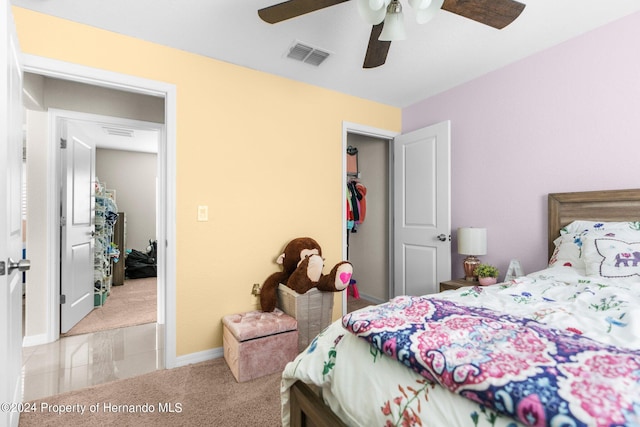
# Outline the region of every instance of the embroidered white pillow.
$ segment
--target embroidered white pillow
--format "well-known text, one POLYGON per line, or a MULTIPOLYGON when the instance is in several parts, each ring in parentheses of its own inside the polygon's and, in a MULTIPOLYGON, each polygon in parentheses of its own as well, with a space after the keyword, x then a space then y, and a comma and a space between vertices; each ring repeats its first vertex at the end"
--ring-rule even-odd
POLYGON ((555 247, 554 251, 549 261, 549 267, 558 266, 562 266, 571 267, 577 269, 581 274, 585 274, 585 266, 584 261, 581 257, 582 249, 582 242, 583 236, 579 234, 572 234, 570 235, 563 235, 559 237, 554 241, 555 247))
POLYGON ((583 256, 585 263, 587 276, 621 279, 628 281, 640 282, 640 238, 622 240, 618 238, 587 236, 583 240, 583 256))
POLYGON ((585 261, 583 258, 583 247, 584 241, 587 236, 601 237, 610 237, 626 239, 640 240, 640 222, 613 222, 583 221, 581 220, 572 222, 560 230, 560 236, 554 241, 555 247, 554 252, 549 261, 549 267, 558 266, 562 266, 573 267, 583 274, 585 271, 585 261))
POLYGON ((583 258, 583 249, 584 241, 587 236, 608 237, 614 237, 631 235, 636 236, 640 239, 640 231, 628 231, 628 228, 612 229, 596 228, 573 233, 563 234, 554 240, 555 247, 554 252, 549 261, 549 267, 560 266, 572 267, 582 274, 585 274, 585 261, 583 258))
POLYGON ((597 232, 617 230, 631 230, 640 231, 640 222, 610 222, 598 221, 576 220, 565 226, 560 230, 560 235, 569 234, 582 234, 586 232, 591 232, 595 231, 597 232))

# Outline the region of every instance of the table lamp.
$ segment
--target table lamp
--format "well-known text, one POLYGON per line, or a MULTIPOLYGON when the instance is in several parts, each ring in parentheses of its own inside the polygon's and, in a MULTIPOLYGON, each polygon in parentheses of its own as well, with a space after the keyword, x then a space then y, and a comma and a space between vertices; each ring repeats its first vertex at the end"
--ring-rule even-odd
POLYGON ((474 274, 474 269, 480 264, 480 260, 476 257, 479 255, 485 255, 487 252, 487 241, 486 228, 462 227, 457 229, 458 247, 458 253, 467 256, 463 261, 463 266, 465 274, 465 279, 469 281, 477 281, 477 278, 474 274))

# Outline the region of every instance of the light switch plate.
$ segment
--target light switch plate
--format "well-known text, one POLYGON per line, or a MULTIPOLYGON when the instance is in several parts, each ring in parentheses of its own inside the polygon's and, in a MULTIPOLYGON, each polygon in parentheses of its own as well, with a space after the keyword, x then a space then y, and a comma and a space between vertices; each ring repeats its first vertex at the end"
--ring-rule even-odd
POLYGON ((208 206, 198 206, 198 221, 208 221, 208 206))

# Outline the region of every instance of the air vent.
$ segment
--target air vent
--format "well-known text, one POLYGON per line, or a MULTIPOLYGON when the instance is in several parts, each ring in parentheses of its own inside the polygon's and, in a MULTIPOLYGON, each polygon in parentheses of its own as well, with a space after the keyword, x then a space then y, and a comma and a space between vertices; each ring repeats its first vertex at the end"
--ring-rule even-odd
POLYGON ((329 57, 330 53, 307 45, 297 42, 290 48, 287 57, 292 59, 310 64, 315 66, 319 66, 325 60, 329 57))
POLYGON ((132 137, 134 133, 134 130, 130 129, 123 128, 119 128, 103 126, 104 131, 109 135, 116 136, 128 137, 132 137))

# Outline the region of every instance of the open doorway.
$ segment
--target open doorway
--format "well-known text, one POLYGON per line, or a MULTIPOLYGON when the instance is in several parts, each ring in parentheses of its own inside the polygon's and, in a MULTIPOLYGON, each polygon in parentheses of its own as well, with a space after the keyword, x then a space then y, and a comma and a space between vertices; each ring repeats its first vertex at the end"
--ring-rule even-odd
MULTIPOLYGON (((95 173, 90 184, 95 192, 95 214, 92 228, 94 249, 92 278, 93 286, 80 287, 79 292, 74 292, 65 272, 82 270, 67 256, 71 251, 64 236, 73 232, 69 214, 64 215, 67 220, 62 228, 61 253, 61 295, 65 295, 66 303, 61 305, 61 333, 64 337, 149 323, 156 323, 157 313, 157 229, 156 195, 158 162, 157 148, 160 141, 162 125, 154 123, 110 117, 82 115, 83 120, 65 120, 67 136, 63 157, 71 157, 72 144, 95 144, 95 173), (82 311, 80 304, 73 305, 68 295, 86 296, 90 304, 82 311), (76 129, 83 139, 78 141, 79 135, 71 135, 71 129, 76 129), (141 255, 145 263, 139 262, 141 255)), ((62 207, 70 205, 70 190, 62 193, 62 207)), ((62 171, 62 176, 69 176, 70 165, 65 165, 62 171)), ((64 116, 78 116, 74 114, 60 112, 64 116)))
MULTIPOLYGON (((389 267, 387 299, 397 295, 422 295, 437 292, 439 283, 450 278, 451 273, 450 212, 451 201, 450 186, 450 121, 445 121, 401 135, 386 131, 348 123, 343 123, 343 178, 347 179, 347 155, 349 135, 356 134, 389 140, 389 230, 387 243, 380 244, 389 248, 389 258, 387 263, 389 267)), ((347 228, 345 223, 343 254, 347 255, 347 228)), ((343 293, 343 314, 347 309, 347 293, 343 293)), ((354 276, 357 281, 358 267, 354 265, 354 276)), ((343 197, 346 212, 346 190, 343 197)))
MULTIPOLYGON (((43 194, 50 182, 58 182, 62 179, 60 145, 56 139, 63 140, 59 122, 71 118, 81 124, 83 131, 96 147, 96 156, 100 171, 95 171, 96 187, 104 188, 112 202, 116 201, 117 187, 121 187, 120 199, 130 212, 130 222, 137 227, 130 227, 128 245, 118 249, 124 253, 137 245, 145 249, 151 240, 156 241, 157 206, 158 148, 160 146, 165 113, 163 99, 33 74, 25 72, 25 102, 27 110, 25 133, 27 149, 26 162, 28 171, 27 194, 43 194), (96 112, 108 112, 109 116, 92 114, 96 112), (126 135, 110 135, 115 131, 126 135), (140 182, 147 187, 140 189, 140 182), (146 236, 141 241, 140 233, 146 236)), ((49 311, 41 307, 59 307, 58 302, 64 292, 57 291, 48 278, 59 276, 44 267, 49 264, 59 265, 63 257, 53 251, 46 253, 47 239, 41 239, 42 235, 56 233, 55 226, 48 230, 43 230, 50 221, 51 210, 60 211, 55 206, 62 205, 61 194, 53 194, 47 209, 30 209, 27 213, 27 249, 37 260, 40 253, 55 260, 41 259, 36 263, 41 266, 31 277, 32 283, 26 293, 25 344, 56 340, 61 331, 59 327, 53 327, 51 323, 60 325, 59 319, 50 323, 49 311)), ((95 235, 96 246, 112 245, 112 240, 103 242, 95 235)), ((105 302, 101 299, 95 306, 100 308, 105 302)), ((124 225, 126 212, 122 212, 123 217, 120 225, 124 225)), ((115 258, 108 260, 111 269, 115 258)), ((156 313, 160 305, 154 301, 156 313)), ((111 271, 109 271, 109 288, 111 284, 111 271)), ((105 287, 105 298, 109 290, 105 287)))
MULTIPOLYGON (((147 100, 155 98, 164 105, 164 128, 161 145, 158 150, 157 211, 158 246, 158 281, 159 285, 157 314, 165 349, 160 349, 158 358, 165 368, 176 367, 176 343, 175 282, 175 196, 176 104, 176 87, 171 84, 119 74, 30 55, 23 55, 24 72, 72 82, 81 82, 98 89, 111 89, 125 93, 148 95, 147 100)), ((59 331, 59 292, 56 288, 60 272, 57 254, 60 245, 59 232, 60 215, 54 206, 59 206, 59 180, 49 179, 49 172, 56 170, 59 161, 56 157, 56 141, 52 139, 49 124, 44 124, 41 136, 42 144, 31 153, 33 159, 40 159, 39 165, 35 169, 43 175, 43 180, 47 182, 46 188, 31 199, 40 202, 39 209, 47 213, 47 220, 39 224, 32 222, 32 226, 40 225, 37 236, 46 243, 36 270, 41 270, 28 278, 29 282, 42 286, 41 292, 32 292, 32 295, 40 295, 39 308, 45 315, 44 322, 31 331, 26 331, 24 342, 26 346, 47 343, 56 344, 63 340, 57 340, 59 331)), ((95 98, 102 101, 101 106, 112 106, 113 100, 108 96, 95 98)), ((142 111, 149 111, 144 104, 134 103, 129 107, 142 111)), ((77 360, 78 354, 75 350, 67 353, 69 360, 77 360)), ((70 380, 74 380, 79 369, 67 373, 70 380)), ((141 340, 134 336, 131 346, 136 346, 141 340)), ((62 354, 51 353, 52 357, 60 358, 62 354)), ((104 114, 108 111, 92 111, 97 114, 104 114)), ((54 376, 49 380, 54 381, 60 376, 54 376)), ((112 347, 111 352, 120 351, 112 347)), ((25 99, 30 96, 25 92, 25 99)), ((32 249, 31 256, 36 255, 32 249)))
POLYGON ((347 259, 354 265, 354 273, 347 292, 348 310, 352 311, 366 305, 382 303, 388 301, 390 265, 389 243, 390 229, 389 208, 390 202, 389 167, 389 140, 365 135, 349 134, 347 153, 349 160, 347 170, 347 202, 348 206, 347 237, 347 259))
POLYGON ((352 311, 367 305, 386 302, 392 293, 390 289, 392 258, 392 164, 393 132, 350 123, 343 124, 344 169, 345 191, 344 195, 345 211, 343 238, 344 245, 343 256, 355 265, 351 285, 343 295, 343 312, 352 311), (353 213, 357 215, 357 219, 350 217, 353 213), (351 200, 354 193, 359 196, 351 200))

